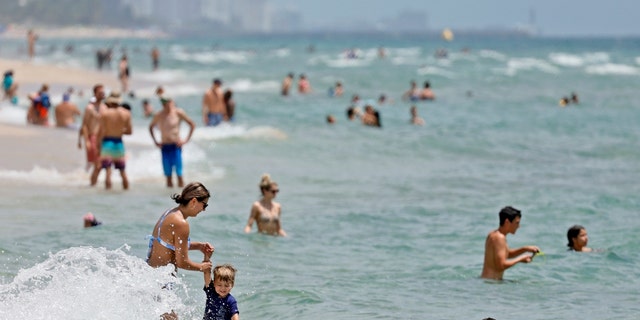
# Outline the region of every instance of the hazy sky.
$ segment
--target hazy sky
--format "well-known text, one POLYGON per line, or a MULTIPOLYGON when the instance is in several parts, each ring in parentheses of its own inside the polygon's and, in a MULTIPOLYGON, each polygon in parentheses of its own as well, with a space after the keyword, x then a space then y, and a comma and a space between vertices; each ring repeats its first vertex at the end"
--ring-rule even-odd
POLYGON ((326 25, 336 21, 363 20, 374 22, 386 18, 392 18, 405 9, 413 9, 427 13, 429 27, 436 30, 448 27, 454 29, 458 28, 465 29, 495 27, 514 27, 529 23, 530 10, 535 13, 535 23, 541 35, 550 36, 617 36, 640 35, 640 0, 468 0, 287 0, 269 0, 273 7, 292 9, 301 13, 306 25, 326 25))

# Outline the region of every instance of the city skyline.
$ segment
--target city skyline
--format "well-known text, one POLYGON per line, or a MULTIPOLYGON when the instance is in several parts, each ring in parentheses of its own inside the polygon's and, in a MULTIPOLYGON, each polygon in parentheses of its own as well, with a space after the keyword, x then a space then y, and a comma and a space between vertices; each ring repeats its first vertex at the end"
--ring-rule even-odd
POLYGON ((278 9, 298 12, 305 23, 305 28, 310 30, 324 28, 332 24, 346 25, 345 21, 360 21, 372 24, 394 16, 404 11, 425 12, 428 18, 428 30, 438 30, 449 28, 456 30, 509 29, 526 28, 534 28, 537 34, 545 36, 640 36, 640 21, 637 17, 637 13, 640 9, 640 2, 631 0, 618 0, 609 3, 593 0, 573 0, 565 1, 543 0, 523 0, 519 1, 501 0, 458 0, 454 1, 396 0, 392 1, 382 0, 311 0, 303 2, 292 0, 270 0, 270 4, 278 9))

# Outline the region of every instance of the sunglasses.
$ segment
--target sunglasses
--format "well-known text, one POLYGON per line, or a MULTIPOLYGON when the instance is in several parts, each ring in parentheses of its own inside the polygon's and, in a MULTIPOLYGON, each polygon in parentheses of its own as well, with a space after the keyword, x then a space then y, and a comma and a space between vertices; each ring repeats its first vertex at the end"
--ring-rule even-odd
POLYGON ((275 194, 279 192, 281 190, 278 189, 274 189, 276 190, 271 190, 269 191, 275 194))

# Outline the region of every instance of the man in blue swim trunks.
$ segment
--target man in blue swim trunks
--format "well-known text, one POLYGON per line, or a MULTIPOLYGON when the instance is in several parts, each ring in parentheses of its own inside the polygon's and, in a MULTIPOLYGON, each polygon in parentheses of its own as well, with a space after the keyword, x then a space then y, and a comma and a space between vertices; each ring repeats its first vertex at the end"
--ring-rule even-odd
POLYGON ((223 121, 227 121, 226 107, 224 101, 224 94, 222 88, 222 81, 219 79, 214 79, 212 87, 208 90, 207 90, 203 96, 202 107, 203 123, 207 126, 217 126, 223 121))
MULTIPOLYGON (((125 151, 122 139, 123 134, 132 134, 131 113, 124 108, 120 108, 121 100, 119 93, 112 92, 105 102, 108 108, 104 110, 100 118, 100 129, 97 140, 99 144, 101 169, 106 169, 106 178, 105 183, 106 189, 111 189, 111 169, 112 165, 119 170, 122 178, 123 189, 127 190, 129 185, 125 170, 125 151)), ((96 179, 100 171, 94 171, 96 176, 91 179, 96 179)))
POLYGON ((164 97, 160 99, 164 108, 154 116, 150 124, 149 129, 152 138, 155 145, 161 148, 163 169, 166 179, 167 187, 173 187, 172 174, 174 169, 176 174, 179 188, 184 186, 182 170, 182 146, 190 140, 195 128, 195 122, 187 116, 184 110, 176 107, 174 101, 170 98, 164 97), (185 140, 181 139, 180 133, 181 121, 186 122, 190 128, 188 135, 185 140), (157 126, 161 134, 161 142, 156 141, 154 130, 157 126))

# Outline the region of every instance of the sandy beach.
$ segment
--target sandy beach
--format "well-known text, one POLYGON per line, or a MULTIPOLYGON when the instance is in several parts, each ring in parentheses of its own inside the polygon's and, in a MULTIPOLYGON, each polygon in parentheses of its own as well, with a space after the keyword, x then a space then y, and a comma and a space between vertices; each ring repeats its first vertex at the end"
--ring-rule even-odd
MULTIPOLYGON (((77 131, 52 127, 44 127, 16 124, 0 118, 0 146, 3 151, 3 155, 0 159, 0 169, 6 170, 29 171, 36 167, 43 168, 55 168, 60 173, 74 170, 84 167, 84 151, 77 148, 77 131)), ((13 70, 15 79, 19 86, 19 99, 25 99, 28 94, 38 90, 43 83, 50 84, 50 94, 55 95, 60 94, 69 87, 73 87, 77 90, 83 90, 85 95, 90 95, 92 86, 98 83, 102 83, 109 87, 117 87, 118 83, 113 75, 94 71, 31 63, 24 61, 0 59, 0 71, 13 70)), ((5 113, 0 112, 0 117, 5 113)))
POLYGON ((73 171, 84 167, 84 149, 81 150, 77 148, 77 131, 52 127, 26 126, 3 124, 0 123, 0 149, 4 150, 3 155, 0 159, 0 168, 3 170, 26 171, 31 171, 37 167, 43 169, 54 168, 60 173, 65 173, 73 171))
POLYGON ((108 87, 118 87, 118 83, 115 74, 98 72, 98 71, 56 66, 54 65, 39 64, 27 61, 0 59, 0 71, 4 72, 10 70, 14 70, 14 80, 20 85, 19 96, 25 96, 30 90, 37 90, 44 82, 51 86, 66 87, 71 86, 83 88, 91 88, 94 84, 101 83, 108 87))

